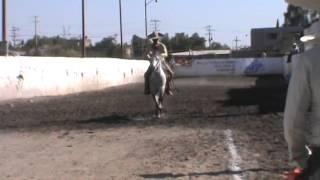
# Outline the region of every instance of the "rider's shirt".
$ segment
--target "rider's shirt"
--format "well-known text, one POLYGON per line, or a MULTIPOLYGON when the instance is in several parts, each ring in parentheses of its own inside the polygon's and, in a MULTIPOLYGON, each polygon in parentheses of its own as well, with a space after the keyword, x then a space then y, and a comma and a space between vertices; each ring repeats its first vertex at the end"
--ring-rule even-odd
POLYGON ((288 144, 290 159, 297 165, 304 168, 308 154, 305 145, 311 145, 320 146, 320 78, 319 80, 320 72, 320 62, 319 57, 320 47, 316 47, 302 54, 296 55, 293 60, 297 59, 297 61, 293 68, 292 78, 291 78, 288 91, 284 116, 284 126, 285 138, 288 144))

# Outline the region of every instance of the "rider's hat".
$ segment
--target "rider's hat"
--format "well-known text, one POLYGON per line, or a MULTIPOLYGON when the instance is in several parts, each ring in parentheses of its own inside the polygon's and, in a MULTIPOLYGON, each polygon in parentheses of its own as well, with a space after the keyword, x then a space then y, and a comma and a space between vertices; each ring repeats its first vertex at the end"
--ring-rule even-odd
POLYGON ((162 39, 160 38, 164 37, 164 35, 158 32, 154 32, 148 35, 148 39, 152 40, 157 39, 162 39))

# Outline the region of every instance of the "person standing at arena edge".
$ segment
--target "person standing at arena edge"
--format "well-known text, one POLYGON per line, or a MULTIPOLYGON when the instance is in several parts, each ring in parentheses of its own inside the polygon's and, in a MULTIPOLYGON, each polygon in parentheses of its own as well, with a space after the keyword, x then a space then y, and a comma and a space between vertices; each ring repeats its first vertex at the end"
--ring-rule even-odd
MULTIPOLYGON (((160 54, 162 63, 164 65, 167 76, 166 91, 165 89, 166 94, 170 95, 174 95, 173 94, 171 90, 171 82, 173 78, 173 72, 169 65, 166 63, 165 58, 169 57, 168 56, 168 54, 166 46, 162 43, 161 44, 160 39, 163 35, 162 34, 157 32, 153 32, 152 34, 148 35, 148 40, 149 38, 152 42, 151 48, 150 49, 147 53, 147 58, 149 59, 153 56, 157 54, 160 54)), ((145 79, 145 88, 144 93, 146 94, 150 94, 149 79, 149 78, 151 74, 151 67, 150 65, 144 75, 145 79)))
POLYGON ((284 116, 284 132, 285 138, 288 144, 289 157, 292 164, 296 168, 294 172, 288 174, 286 178, 292 180, 296 180, 300 179, 307 180, 320 180, 320 58, 320 46, 315 46, 314 48, 297 55, 293 57, 298 59, 297 63, 293 66, 291 79, 289 85, 284 116), (312 156, 306 147, 307 146, 311 148, 312 156))

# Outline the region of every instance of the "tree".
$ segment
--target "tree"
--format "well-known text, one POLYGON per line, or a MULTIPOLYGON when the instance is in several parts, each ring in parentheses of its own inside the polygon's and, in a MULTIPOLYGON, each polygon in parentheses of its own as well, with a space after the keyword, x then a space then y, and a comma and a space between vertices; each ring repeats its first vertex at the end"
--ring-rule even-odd
POLYGON ((288 11, 284 14, 285 18, 285 21, 283 26, 286 27, 298 27, 296 26, 304 27, 308 25, 309 24, 308 19, 308 10, 306 10, 300 7, 292 5, 288 5, 287 10, 288 11))
POLYGON ((206 41, 204 37, 200 37, 198 33, 195 33, 189 38, 191 49, 196 50, 205 49, 205 43, 206 41))
POLYGON ((176 33, 174 37, 171 38, 170 43, 171 46, 173 51, 186 51, 190 49, 191 47, 188 35, 184 33, 176 33))
POLYGON ((140 38, 139 36, 135 35, 133 35, 131 42, 132 50, 133 52, 133 56, 136 58, 142 58, 144 54, 146 41, 144 38, 140 38))
POLYGON ((105 37, 107 38, 103 38, 100 42, 97 42, 91 49, 93 52, 91 53, 96 55, 94 56, 111 57, 121 57, 121 50, 120 46, 117 42, 115 38, 116 37, 105 37), (94 51, 96 53, 93 53, 94 51))
POLYGON ((190 38, 187 34, 183 33, 176 33, 170 40, 168 37, 168 45, 173 52, 186 51, 191 50, 189 49, 198 50, 205 49, 205 41, 206 41, 204 37, 200 37, 198 33, 194 33, 190 38))
MULTIPOLYGON (((68 39, 58 36, 50 37, 40 36, 36 39, 38 39, 38 50, 36 53, 35 46, 35 38, 30 39, 24 42, 21 49, 26 52, 26 55, 52 56, 81 57, 81 39, 75 38, 68 39)), ((169 52, 189 51, 190 49, 197 50, 206 49, 205 44, 206 40, 197 33, 195 33, 190 36, 188 34, 181 32, 183 33, 176 33, 173 37, 169 37, 169 34, 166 33, 162 39, 162 41, 166 46, 169 52)), ((87 57, 121 57, 121 48, 119 44, 114 36, 110 36, 104 38, 98 42, 94 45, 90 45, 90 47, 87 47, 87 57)), ((151 44, 150 42, 136 35, 133 35, 130 45, 126 44, 123 46, 126 57, 129 58, 133 57, 139 59, 144 59, 144 55, 146 50, 151 44)), ((221 45, 220 43, 215 42, 211 45, 215 49, 229 49, 229 47, 225 45, 221 45)))
POLYGON ((209 49, 218 50, 227 50, 231 49, 228 45, 219 43, 220 42, 212 42, 209 49))
POLYGON ((52 37, 44 37, 46 36, 40 37, 39 35, 38 40, 38 52, 36 52, 35 47, 35 39, 30 39, 23 43, 22 50, 26 51, 26 55, 39 56, 59 56, 72 57, 76 57, 80 56, 80 40, 78 39, 72 38, 74 39, 68 39, 62 38, 58 36, 52 37))

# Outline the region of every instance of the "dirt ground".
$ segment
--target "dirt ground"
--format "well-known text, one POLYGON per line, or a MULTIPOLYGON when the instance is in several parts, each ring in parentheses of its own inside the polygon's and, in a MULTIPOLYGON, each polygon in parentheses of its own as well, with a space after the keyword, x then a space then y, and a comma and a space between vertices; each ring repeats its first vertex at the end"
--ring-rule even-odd
POLYGON ((280 174, 288 168, 287 149, 283 138, 282 121, 282 114, 285 98, 286 88, 279 77, 266 77, 262 78, 248 77, 217 77, 213 78, 188 78, 175 80, 175 96, 165 98, 165 113, 162 119, 153 118, 153 103, 150 97, 142 94, 143 84, 135 84, 110 88, 100 91, 57 97, 40 97, 28 99, 0 102, 0 179, 46 179, 73 180, 146 179, 211 179, 223 180, 232 179, 281 179, 280 174))

